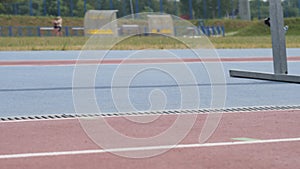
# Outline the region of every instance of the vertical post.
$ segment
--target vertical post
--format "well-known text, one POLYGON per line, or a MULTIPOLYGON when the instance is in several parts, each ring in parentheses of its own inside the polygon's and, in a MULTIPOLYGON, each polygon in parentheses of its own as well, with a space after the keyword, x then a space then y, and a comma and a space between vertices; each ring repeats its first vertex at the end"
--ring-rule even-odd
POLYGON ((218 0, 218 17, 221 18, 221 0, 218 0))
POLYGON ((192 4, 192 0, 189 0, 189 19, 193 19, 193 11, 192 4))
POLYGON ((17 15, 18 13, 18 5, 19 4, 15 3, 11 6, 13 6, 13 11, 14 15, 17 15))
POLYGON ((160 13, 163 13, 163 0, 160 0, 160 13))
POLYGON ((60 11, 61 13, 60 8, 60 0, 57 0, 57 16, 60 16, 60 11))
POLYGON ((177 0, 174 0, 174 13, 177 17, 178 15, 178 9, 177 4, 177 0))
POLYGON ((257 3, 258 11, 258 19, 261 19, 261 13, 260 8, 261 4, 261 0, 257 0, 258 5, 257 3))
POLYGON ((87 5, 87 0, 84 0, 84 14, 85 14, 87 10, 87 6, 86 3, 87 5))
POLYGON ((270 7, 270 11, 271 29, 272 39, 273 51, 274 71, 275 74, 286 74, 288 73, 287 66, 286 45, 285 37, 285 33, 283 28, 284 24, 283 15, 283 11, 281 3, 281 0, 271 0, 270 2, 269 0, 270 7))
POLYGON ((70 16, 73 17, 73 11, 74 7, 73 0, 70 0, 70 16))
POLYGON ((292 75, 288 75, 287 60, 286 51, 285 32, 283 28, 284 23, 283 14, 283 8, 281 4, 281 0, 271 0, 269 1, 270 19, 271 23, 270 23, 272 38, 273 63, 274 69, 274 73, 272 74, 268 73, 248 71, 238 70, 230 70, 230 77, 235 77, 257 79, 276 81, 285 82, 299 83, 300 85, 300 76, 292 75))
POLYGON ((298 9, 299 13, 298 13, 300 16, 300 0, 298 0, 298 9))
POLYGON ((14 27, 10 26, 8 28, 8 34, 11 38, 13 35, 13 28, 14 27))
POLYGON ((230 17, 233 18, 234 14, 234 9, 233 0, 230 1, 231 7, 231 13, 230 11, 231 15, 230 17))
POLYGON ((126 16, 126 12, 127 6, 126 0, 122 0, 123 6, 122 4, 123 9, 122 7, 123 15, 124 16, 126 16))
POLYGON ((47 8, 46 4, 46 0, 43 0, 43 13, 45 17, 47 15, 47 11, 46 6, 47 8))
POLYGON ((222 36, 225 37, 225 27, 223 26, 221 27, 222 31, 222 36))
POLYGON ((65 28, 65 36, 69 36, 69 27, 67 25, 65 28))
MULTIPOLYGON (((286 9, 284 12, 284 17, 289 17, 289 13, 286 9)), ((282 7, 288 8, 288 1, 284 1, 283 4, 284 6, 282 7)))
POLYGON ((18 36, 22 36, 22 32, 23 34, 22 29, 24 27, 20 26, 18 28, 18 36))
POLYGON ((151 9, 152 8, 152 4, 151 0, 148 0, 148 5, 151 9))
POLYGON ((204 19, 207 19, 207 0, 203 0, 203 15, 204 19))
POLYGON ((32 4, 32 0, 30 0, 29 3, 30 12, 30 16, 34 15, 33 14, 32 4))
POLYGON ((37 32, 37 36, 39 36, 40 38, 41 34, 40 27, 36 27, 37 32))
POLYGON ((130 0, 130 7, 131 11, 132 19, 134 19, 134 15, 133 4, 132 0, 130 0))
POLYGON ((97 9, 100 10, 101 10, 101 0, 96 1, 98 2, 97 9))
POLYGON ((110 0, 110 8, 112 11, 114 7, 113 3, 113 0, 110 0))
POLYGON ((27 36, 32 36, 32 27, 26 27, 27 31, 27 36))
POLYGON ((135 12, 138 13, 139 13, 139 4, 138 0, 136 0, 135 3, 135 12))

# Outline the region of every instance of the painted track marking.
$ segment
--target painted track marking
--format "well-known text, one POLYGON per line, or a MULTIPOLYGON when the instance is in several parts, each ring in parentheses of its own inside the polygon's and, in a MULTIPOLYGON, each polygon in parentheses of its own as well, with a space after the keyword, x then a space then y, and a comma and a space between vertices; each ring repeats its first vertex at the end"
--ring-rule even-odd
POLYGON ((300 141, 300 140, 299 136, 298 138, 289 138, 277 139, 257 140, 249 141, 227 142, 210 143, 198 144, 190 144, 168 145, 157 146, 139 147, 118 148, 110 149, 99 149, 89 150, 71 151, 49 152, 34 153, 12 154, 8 154, 0 155, 0 159, 11 159, 22 158, 43 157, 59 156, 70 155, 74 155, 95 154, 99 154, 111 152, 111 153, 116 152, 121 152, 142 151, 160 150, 165 149, 176 149, 191 148, 212 147, 230 146, 241 145, 262 144, 273 143, 294 142, 300 141))
MULTIPOLYGON (((84 65, 105 64, 109 64, 107 65, 116 64, 158 64, 163 63, 161 64, 170 63, 183 63, 204 62, 268 62, 273 61, 273 57, 246 57, 244 58, 155 58, 133 59, 116 59, 94 60, 36 60, 28 61, 24 60, 14 61, 0 61, 0 66, 47 66, 68 65, 84 65)), ((288 61, 300 61, 300 57, 298 56, 291 56, 293 57, 288 57, 288 61)))

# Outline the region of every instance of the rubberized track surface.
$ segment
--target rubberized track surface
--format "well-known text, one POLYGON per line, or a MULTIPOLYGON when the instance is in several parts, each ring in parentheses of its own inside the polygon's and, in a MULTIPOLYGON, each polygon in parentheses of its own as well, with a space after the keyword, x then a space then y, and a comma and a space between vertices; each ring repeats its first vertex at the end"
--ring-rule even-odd
MULTIPOLYGON (((75 55, 70 56, 66 53, 53 56, 42 52, 43 59, 40 52, 20 53, 0 52, 0 70, 1 74, 0 89, 0 111, 1 115, 0 130, 0 168, 7 169, 15 169, 24 168, 37 169, 41 168, 50 169, 64 168, 77 169, 116 168, 198 168, 220 168, 224 169, 251 168, 268 168, 283 169, 298 168, 300 153, 300 112, 298 108, 290 108, 282 110, 264 109, 247 112, 231 111, 225 112, 217 129, 205 144, 199 144, 198 139, 207 114, 198 114, 196 123, 185 139, 176 146, 163 144, 153 147, 127 147, 111 149, 112 152, 142 153, 146 151, 154 151, 164 149, 170 149, 167 152, 150 158, 134 159, 121 157, 103 150, 89 138, 82 128, 78 119, 72 118, 57 119, 61 117, 67 117, 74 112, 72 100, 72 77, 75 55), (22 116, 16 119, 6 117, 22 116), (31 119, 27 117, 37 117, 31 119)), ((270 105, 300 105, 300 85, 274 82, 260 81, 244 79, 232 79, 226 74, 226 84, 217 84, 227 86, 228 93, 225 107, 261 106, 270 105)), ((226 73, 230 69, 240 69, 272 72, 272 65, 269 50, 231 51, 224 50, 221 57, 226 73)), ((177 114, 164 114, 154 122, 142 125, 137 124, 124 119, 124 116, 104 117, 113 127, 130 136, 139 137, 153 136, 169 127, 176 118, 177 114)), ((115 112, 110 107, 110 101, 106 99, 106 92, 110 90, 109 79, 98 79, 96 88, 99 95, 105 96, 98 102, 108 106, 103 108, 108 112, 115 112)), ((299 49, 290 49, 290 74, 300 74, 299 65, 299 49)), ((202 77, 200 66, 200 62, 214 62, 214 60, 196 60, 192 58, 184 58, 180 61, 186 61, 189 67, 195 72, 195 76, 202 77)), ((158 63, 177 62, 176 60, 162 59, 150 60, 145 59, 141 60, 132 60, 127 64, 158 63)), ((146 91, 151 87, 146 82, 132 87, 134 97, 146 91)), ((205 96, 210 87, 208 79, 200 79, 197 86, 205 96)), ((115 56, 107 60, 106 66, 107 70, 113 69, 115 64, 121 63, 123 59, 115 56)), ((167 83, 163 83, 152 87, 165 88, 175 88, 178 86, 167 83)), ((210 99, 204 97, 201 101, 205 109, 209 103, 210 99)), ((92 60, 81 64, 97 64, 92 60)), ((171 110, 177 104, 171 100, 171 110)), ((150 79, 146 77, 140 81, 150 79)), ((108 77, 110 72, 106 70, 108 77)), ((191 116, 190 113, 183 116, 191 116)))
MULTIPOLYGON (((154 157, 141 159, 132 159, 118 156, 108 152, 102 151, 100 147, 93 143, 85 133, 77 119, 49 120, 40 120, 17 122, 19 121, 3 122, 0 123, 1 132, 0 135, 0 165, 4 168, 14 169, 25 168, 45 168, 49 169, 54 168, 86 169, 107 168, 208 168, 221 168, 225 169, 240 168, 271 168, 280 169, 297 168, 300 164, 299 160, 300 150, 300 110, 278 110, 276 111, 263 111, 224 113, 221 121, 217 129, 209 140, 204 144, 198 144, 198 137, 207 114, 202 114, 198 115, 196 123, 185 139, 176 147, 171 148, 167 152, 154 157), (249 141, 237 141, 233 138, 249 138, 249 141)), ((177 115, 162 115, 158 120, 143 126, 140 126, 135 123, 130 122, 122 117, 105 117, 115 129, 123 129, 122 132, 128 135, 143 136, 151 135, 166 128, 177 115)), ((141 152, 146 151, 152 151, 165 147, 136 147, 132 149, 125 149, 125 151, 141 152)), ((113 151, 124 151, 124 149, 116 149, 113 151)), ((190 116, 189 113, 184 116, 190 116)))
MULTIPOLYGON (((75 112, 73 103, 72 90, 82 90, 82 88, 72 88, 72 80, 74 68, 74 64, 80 52, 76 51, 60 52, 55 52, 46 51, 42 52, 0 52, 0 70, 1 74, 0 89, 0 107, 1 117, 24 116, 28 115, 71 114, 75 112)), ((216 84, 220 86, 226 86, 227 92, 225 107, 263 106, 276 105, 299 105, 300 95, 300 86, 296 84, 291 84, 265 81, 261 81, 246 79, 230 78, 228 74, 229 69, 240 69, 254 71, 273 72, 273 67, 270 49, 248 49, 244 50, 219 50, 220 58, 224 67, 224 75, 226 79, 226 83, 216 84)), ((102 61, 103 65, 102 72, 98 72, 95 84, 95 86, 86 86, 87 89, 94 87, 97 95, 102 96, 98 98, 98 103, 104 112, 116 112, 113 105, 110 93, 112 77, 117 67, 118 63, 122 62, 129 70, 137 66, 142 68, 143 64, 162 64, 171 62, 175 65, 178 60, 156 56, 152 58, 146 55, 142 58, 127 60, 123 62, 125 57, 135 52, 133 51, 114 51, 106 60, 102 61)), ((177 109, 178 102, 174 93, 178 88, 177 84, 161 73, 147 73, 135 81, 130 88, 132 98, 131 99, 139 111, 148 110, 149 104, 140 100, 146 100, 151 90, 155 88, 165 91, 169 102, 167 109, 177 109)), ((180 62, 184 62, 191 70, 195 76, 198 83, 193 86, 198 88, 201 95, 201 108, 209 108, 211 100, 210 94, 211 88, 210 81, 203 66, 203 62, 208 64, 214 61, 208 58, 194 58, 185 51, 177 50, 173 51, 181 57, 180 62)), ((289 49, 289 74, 300 74, 299 49, 289 49)), ((81 64, 95 64, 99 62, 91 57, 90 60, 81 60, 81 64)), ((118 85, 117 88, 126 88, 126 86, 118 85)))
MULTIPOLYGON (((252 57, 248 58, 231 58, 209 59, 210 58, 202 59, 193 58, 173 59, 137 59, 123 60, 119 59, 101 60, 103 61, 95 60, 83 60, 79 61, 73 60, 58 60, 50 61, 52 60, 40 61, 0 61, 0 66, 52 66, 50 65, 57 66, 61 65, 90 64, 144 64, 151 63, 149 64, 158 63, 172 63, 185 62, 187 63, 192 62, 190 63, 197 62, 214 62, 218 61, 225 62, 257 62, 270 61, 274 60, 270 57, 252 57)), ((300 61, 300 57, 298 56, 294 56, 296 57, 290 57, 289 56, 288 61, 300 61)))

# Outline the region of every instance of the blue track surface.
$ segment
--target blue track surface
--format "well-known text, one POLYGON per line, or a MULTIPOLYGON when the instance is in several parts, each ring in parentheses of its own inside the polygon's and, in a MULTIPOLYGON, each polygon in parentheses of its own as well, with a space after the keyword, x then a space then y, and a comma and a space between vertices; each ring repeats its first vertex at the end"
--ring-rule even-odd
MULTIPOLYGON (((72 88, 72 82, 74 66, 0 66, 0 117, 52 114, 75 113, 72 95, 72 90, 88 90, 95 87, 97 102, 102 112, 113 112, 117 111, 114 105, 111 93, 111 84, 117 65, 103 65, 97 73, 95 81, 95 86, 84 86, 87 88, 72 88)), ((217 85, 226 87, 227 93, 225 107, 259 106, 266 105, 300 105, 300 84, 295 84, 243 79, 230 78, 228 74, 229 69, 238 69, 269 72, 273 71, 272 62, 224 62, 223 65, 226 79, 226 83, 217 85)), ((166 74, 153 69, 142 73, 134 78, 128 89, 130 94, 128 97, 137 110, 148 110, 150 106, 149 99, 149 93, 155 89, 163 91, 167 100, 166 109, 178 109, 180 104, 180 91, 174 79, 166 74)), ((72 60, 77 58, 80 52, 76 51, 60 52, 44 51, 42 52, 0 52, 0 61, 15 60, 72 60)), ((188 84, 182 87, 197 87, 200 93, 200 107, 206 108, 210 107, 211 97, 211 85, 203 64, 199 63, 188 63, 187 65, 192 71, 196 79, 197 83, 193 84, 188 84)), ((268 57, 272 55, 271 49, 253 49, 235 50, 228 49, 217 51, 221 58, 248 57, 268 57)), ((289 69, 290 74, 300 74, 300 62, 289 62, 289 69)), ((133 51, 115 51, 108 57, 116 59, 129 54, 133 51)), ((288 49, 288 56, 300 56, 300 49, 288 49)), ((126 85, 120 84, 112 87, 117 89, 128 88, 126 85)), ((128 71, 138 65, 127 65, 128 71)), ((184 51, 174 50, 173 52, 183 53, 182 57, 185 57, 184 51)))

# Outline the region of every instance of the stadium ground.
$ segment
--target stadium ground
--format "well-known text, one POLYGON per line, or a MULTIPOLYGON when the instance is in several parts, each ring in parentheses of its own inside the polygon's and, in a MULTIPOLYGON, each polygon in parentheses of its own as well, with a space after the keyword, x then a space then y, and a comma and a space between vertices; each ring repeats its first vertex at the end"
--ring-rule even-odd
MULTIPOLYGON (((211 85, 209 76, 205 70, 205 65, 217 62, 206 57, 200 60, 180 50, 171 51, 181 56, 180 61, 168 58, 145 56, 141 58, 131 58, 127 63, 122 61, 135 51, 114 51, 103 61, 95 79, 95 86, 86 86, 82 88, 74 88, 72 84, 74 65, 74 60, 80 55, 78 51, 62 52, 0 52, 0 69, 1 75, 0 88, 0 109, 2 120, 0 124, 1 129, 0 138, 0 165, 4 168, 70 168, 74 169, 79 168, 93 169, 98 168, 222 168, 295 168, 299 167, 300 127, 299 123, 300 117, 299 111, 300 89, 298 84, 230 78, 228 74, 229 69, 241 69, 272 72, 271 49, 238 49, 236 50, 218 50, 224 72, 225 82, 211 85), (200 110, 210 108, 212 98, 210 94, 213 86, 226 87, 226 96, 224 108, 219 113, 223 114, 216 129, 204 144, 199 144, 199 136, 205 121, 208 117, 209 113, 193 111, 186 114, 181 110, 162 115, 157 120, 147 124, 138 124, 116 114, 112 117, 104 117, 105 121, 109 123, 120 132, 132 137, 150 137, 168 128, 180 114, 185 117, 197 115, 195 123, 184 139, 176 146, 159 142, 154 146, 116 147, 107 151, 101 148, 84 131, 80 120, 67 115, 65 119, 53 115, 75 114, 72 93, 76 90, 87 91, 94 88, 98 105, 103 113, 117 112, 110 91, 118 89, 129 89, 131 103, 139 110, 144 111, 149 109, 148 96, 152 89, 159 89, 164 92, 167 99, 166 109, 178 109, 179 87, 196 88, 200 94, 200 110), (137 67, 142 69, 149 64, 153 67, 160 65, 177 66, 184 63, 196 78, 197 83, 180 85, 160 72, 147 71, 134 79, 130 86, 119 84, 112 87, 111 83, 120 62, 124 63, 125 72, 123 78, 129 78, 130 70, 137 67), (169 150, 151 158, 134 159, 122 157, 115 154, 121 152, 126 153, 141 154, 160 150, 169 150), (25 118, 19 120, 5 118, 16 116, 25 118), (231 107, 243 107, 234 109, 231 107), (253 106, 258 108, 248 108, 253 106)), ((299 66, 300 62, 300 49, 288 49, 289 63, 289 73, 294 74, 300 74, 299 66)), ((96 59, 84 64, 90 65, 98 64, 96 59)), ((151 118, 151 115, 135 115, 144 118, 151 118)))

